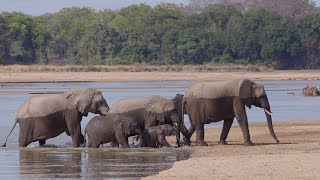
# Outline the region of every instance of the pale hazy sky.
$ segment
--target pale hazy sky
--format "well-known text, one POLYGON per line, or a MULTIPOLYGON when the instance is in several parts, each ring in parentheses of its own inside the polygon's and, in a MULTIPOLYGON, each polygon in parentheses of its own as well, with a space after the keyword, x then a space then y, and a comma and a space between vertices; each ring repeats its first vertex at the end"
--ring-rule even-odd
MULTIPOLYGON (((14 11, 19 11, 31 15, 40 15, 46 13, 53 13, 58 11, 63 8, 68 7, 81 7, 85 6, 86 7, 90 7, 97 10, 110 9, 115 10, 127 6, 131 4, 137 4, 144 3, 148 4, 152 6, 161 2, 171 2, 179 4, 187 4, 190 0, 0 0, 0 12, 7 11, 11 12, 14 11)), ((315 0, 319 7, 320 0, 315 0)))
POLYGON ((27 14, 32 15, 40 15, 46 13, 53 13, 58 11, 63 8, 68 7, 90 7, 97 10, 110 9, 114 10, 122 8, 132 4, 136 4, 145 3, 153 6, 161 2, 169 2, 179 4, 187 4, 190 0, 0 0, 0 12, 7 11, 11 12, 14 11, 20 11, 27 14))

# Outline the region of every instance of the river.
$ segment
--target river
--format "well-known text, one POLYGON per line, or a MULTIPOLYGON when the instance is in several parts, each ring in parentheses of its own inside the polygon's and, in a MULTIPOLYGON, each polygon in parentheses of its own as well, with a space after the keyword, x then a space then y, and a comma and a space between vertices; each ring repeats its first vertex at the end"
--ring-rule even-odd
MULTIPOLYGON (((149 149, 147 148, 135 148, 127 150, 123 149, 114 149, 102 148, 98 150, 94 150, 78 148, 39 148, 37 143, 30 144, 28 148, 18 149, 18 127, 16 127, 9 139, 7 148, 0 148, 0 177, 7 178, 29 179, 32 178, 95 178, 118 177, 139 177, 157 173, 160 171, 171 167, 174 161, 189 158, 190 152, 176 148, 149 149)), ((161 82, 93 82, 71 83, 2 83, 0 89, 1 120, 0 129, 0 138, 2 144, 13 123, 16 111, 23 102, 29 97, 35 94, 42 93, 57 93, 75 87, 91 87, 100 89, 110 106, 120 99, 124 98, 139 97, 145 97, 153 95, 160 95, 169 98, 174 97, 176 93, 184 94, 186 90, 193 82, 191 81, 165 81, 161 82)), ((319 104, 320 106, 320 97, 307 97, 300 95, 301 89, 308 84, 320 86, 320 81, 257 81, 265 86, 273 114, 273 121, 292 120, 315 120, 320 119, 319 104)), ((266 122, 266 118, 262 109, 254 107, 247 109, 249 123, 262 122, 266 122)), ((64 134, 55 138, 47 140, 47 144, 57 147, 69 147, 71 142, 71 138, 64 134)), ((90 114, 82 119, 82 128, 84 128, 88 122, 94 115, 90 114)), ((206 128, 221 127, 222 123, 213 123, 205 126, 206 128)), ((189 126, 189 122, 186 117, 186 126, 189 126)), ((234 125, 237 125, 236 120, 234 125)))

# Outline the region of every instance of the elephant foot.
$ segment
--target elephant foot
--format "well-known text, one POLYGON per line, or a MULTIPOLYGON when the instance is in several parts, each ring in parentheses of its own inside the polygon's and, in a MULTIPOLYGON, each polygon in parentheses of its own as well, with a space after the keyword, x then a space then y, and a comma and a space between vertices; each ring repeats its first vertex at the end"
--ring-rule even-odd
POLYGON ((246 146, 253 146, 254 145, 252 141, 251 140, 249 141, 245 141, 244 144, 246 146))
POLYGON ((202 141, 197 142, 197 146, 208 146, 208 144, 202 140, 202 141))
POLYGON ((188 139, 185 137, 184 136, 182 140, 181 141, 182 146, 183 145, 190 146, 191 144, 191 143, 190 139, 188 139))
POLYGON ((217 143, 220 145, 227 145, 229 144, 225 141, 221 140, 217 143))

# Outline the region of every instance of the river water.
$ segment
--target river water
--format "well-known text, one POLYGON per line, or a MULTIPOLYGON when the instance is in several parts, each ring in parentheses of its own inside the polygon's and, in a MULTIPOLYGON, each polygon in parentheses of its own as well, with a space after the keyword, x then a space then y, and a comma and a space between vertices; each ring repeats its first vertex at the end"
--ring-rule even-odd
MULTIPOLYGON (((18 137, 19 127, 17 126, 9 138, 8 144, 8 148, 0 148, 0 177, 7 178, 21 179, 40 178, 96 178, 119 177, 139 177, 157 173, 162 170, 170 168, 175 160, 187 159, 191 153, 183 148, 172 148, 152 149, 144 148, 118 149, 102 148, 98 150, 92 150, 79 148, 75 149, 71 148, 59 148, 60 147, 70 147, 71 142, 71 138, 64 134, 52 139, 47 140, 47 144, 51 145, 58 148, 39 148, 37 143, 30 144, 28 148, 18 149, 18 137)), ((174 97, 176 93, 184 94, 186 88, 192 84, 192 81, 166 81, 162 82, 93 82, 71 83, 30 83, 0 84, 0 112, 1 116, 0 121, 0 141, 3 142, 14 121, 15 113, 24 100, 33 95, 39 93, 55 93, 75 87, 91 87, 100 89, 107 101, 110 107, 117 101, 123 98, 140 97, 145 97, 153 95, 160 95, 169 98, 174 97)), ((273 114, 273 121, 292 120, 315 120, 320 119, 320 97, 307 97, 300 95, 301 89, 308 84, 320 86, 320 81, 257 81, 265 86, 273 114)), ((260 122, 266 122, 265 116, 263 110, 259 108, 253 107, 247 111, 249 123, 260 122)), ((84 128, 88 122, 94 115, 90 114, 82 119, 82 128, 84 128)), ((206 128, 217 127, 222 127, 221 123, 206 124, 206 128)), ((190 124, 186 116, 185 121, 186 127, 190 124)), ((234 125, 237 125, 236 120, 234 125)))

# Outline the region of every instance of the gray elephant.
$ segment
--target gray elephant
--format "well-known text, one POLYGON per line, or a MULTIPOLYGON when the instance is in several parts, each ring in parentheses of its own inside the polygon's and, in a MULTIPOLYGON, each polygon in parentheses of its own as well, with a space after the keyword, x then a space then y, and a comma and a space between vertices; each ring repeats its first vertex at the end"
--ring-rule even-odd
POLYGON ((84 143, 84 137, 81 132, 81 121, 83 116, 87 116, 89 112, 104 115, 109 111, 109 107, 100 90, 89 88, 75 88, 60 94, 52 95, 39 95, 33 96, 24 102, 16 113, 16 118, 13 126, 3 145, 5 147, 9 136, 18 122, 20 128, 19 137, 19 147, 27 147, 31 142, 39 141, 39 146, 44 145, 46 140, 57 136, 64 132, 68 135, 72 137, 72 141, 73 147, 79 147, 81 143, 84 143))
POLYGON ((244 145, 253 145, 249 133, 247 115, 246 116, 245 106, 251 108, 252 105, 264 109, 267 120, 270 133, 277 143, 279 142, 274 132, 269 101, 263 85, 254 82, 248 79, 239 79, 220 82, 198 82, 189 87, 182 101, 182 112, 189 115, 190 123, 189 135, 184 137, 185 144, 190 145, 190 138, 196 129, 196 142, 198 146, 207 146, 204 140, 204 124, 224 120, 222 133, 220 139, 219 144, 227 144, 226 139, 233 122, 235 116, 242 131, 244 139, 244 145))
POLYGON ((165 137, 165 136, 176 135, 177 131, 174 127, 168 124, 164 124, 166 125, 161 125, 150 127, 146 129, 142 132, 140 141, 139 146, 142 147, 151 147, 156 148, 164 146, 167 147, 171 147, 171 146, 167 141, 165 137))
MULTIPOLYGON (((178 109, 181 104, 181 98, 178 94, 176 97, 171 100, 160 96, 152 96, 148 98, 134 99, 124 99, 120 100, 113 105, 110 110, 110 113, 119 113, 123 115, 133 117, 139 124, 143 124, 145 128, 147 128, 163 124, 168 124, 172 125, 176 128, 178 133, 176 135, 177 145, 180 146, 180 129, 182 117, 181 116, 181 111, 178 109)), ((187 132, 181 132, 185 135, 187 135, 187 132)))
POLYGON ((112 142, 116 146, 121 145, 125 148, 129 148, 128 138, 129 136, 140 135, 144 127, 142 126, 136 121, 133 118, 114 113, 108 113, 104 116, 96 116, 90 120, 85 129, 85 135, 88 134, 88 147, 94 148, 98 148, 101 144, 112 142))

